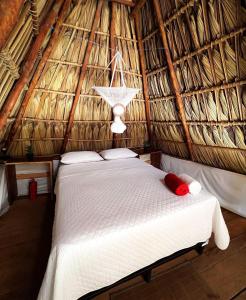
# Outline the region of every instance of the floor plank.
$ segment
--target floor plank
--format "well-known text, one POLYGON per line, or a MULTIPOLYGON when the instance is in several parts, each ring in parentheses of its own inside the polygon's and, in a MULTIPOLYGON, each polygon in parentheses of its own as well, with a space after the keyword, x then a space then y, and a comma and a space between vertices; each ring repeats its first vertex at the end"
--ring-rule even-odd
MULTIPOLYGON (((246 299, 246 294, 243 290, 246 286, 246 219, 238 216, 231 212, 223 210, 223 214, 229 230, 231 241, 229 248, 225 251, 219 250, 215 245, 212 238, 203 255, 200 256, 194 251, 153 270, 153 279, 151 283, 146 283, 139 277, 120 285, 97 297, 96 300, 162 300, 180 300, 215 299, 228 300, 232 299, 241 300, 246 299)), ((42 196, 34 203, 26 199, 16 200, 9 212, 0 218, 0 300, 32 300, 36 298, 45 270, 50 248, 53 213, 53 205, 47 196, 42 196)))
POLYGON ((144 283, 135 288, 129 289, 121 293, 112 294, 111 297, 112 300, 131 300, 135 299, 148 300, 167 300, 171 299, 194 300, 200 299, 201 300, 214 299, 218 299, 212 289, 201 279, 192 266, 192 264, 188 262, 177 268, 161 276, 156 277, 148 284, 144 283))
POLYGON ((38 198, 36 202, 32 202, 27 199, 16 200, 8 212, 0 218, 0 299, 22 300, 36 299, 37 294, 44 274, 50 249, 52 221, 53 210, 49 199, 47 195, 38 198))

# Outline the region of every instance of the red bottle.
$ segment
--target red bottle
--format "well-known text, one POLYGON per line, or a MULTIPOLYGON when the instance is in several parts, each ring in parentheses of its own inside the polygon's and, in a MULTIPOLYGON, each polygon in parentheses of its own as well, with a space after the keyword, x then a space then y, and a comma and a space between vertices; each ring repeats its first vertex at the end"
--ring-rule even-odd
POLYGON ((37 197, 37 181, 34 180, 36 179, 32 179, 29 183, 29 197, 31 201, 35 201, 37 197))

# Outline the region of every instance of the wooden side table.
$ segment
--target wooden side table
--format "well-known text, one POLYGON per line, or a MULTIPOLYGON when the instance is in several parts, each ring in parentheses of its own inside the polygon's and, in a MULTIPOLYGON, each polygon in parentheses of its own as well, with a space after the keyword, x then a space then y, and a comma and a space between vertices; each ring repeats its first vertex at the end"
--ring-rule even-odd
POLYGON ((7 161, 4 163, 6 167, 6 173, 8 192, 9 203, 12 204, 15 199, 16 199, 17 195, 17 180, 23 179, 42 178, 49 178, 48 183, 49 181, 49 189, 51 196, 51 200, 53 197, 53 161, 51 160, 35 160, 31 161, 23 160, 17 160, 19 159, 11 161, 7 161), (34 173, 20 174, 16 174, 16 165, 36 165, 38 164, 42 164, 48 165, 48 171, 46 172, 34 173))
POLYGON ((151 151, 148 153, 141 154, 140 153, 139 158, 147 163, 148 163, 154 166, 155 167, 160 169, 161 157, 162 152, 160 151, 151 151))

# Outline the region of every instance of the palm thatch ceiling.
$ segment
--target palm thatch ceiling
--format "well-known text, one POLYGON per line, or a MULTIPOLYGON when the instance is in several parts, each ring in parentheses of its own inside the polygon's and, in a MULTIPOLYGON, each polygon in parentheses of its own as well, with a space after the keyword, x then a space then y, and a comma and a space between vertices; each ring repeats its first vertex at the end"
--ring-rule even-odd
MULTIPOLYGON (((63 151, 80 150, 99 150, 114 147, 141 148, 150 144, 166 153, 210 165, 246 174, 246 1, 234 0, 144 0, 133 1, 129 0, 106 1, 100 0, 13 0, 21 4, 21 10, 8 38, 0 50, 0 110, 1 147, 6 147, 12 156, 24 156, 27 146, 31 145, 36 156, 59 154, 63 151), (111 69, 107 67, 117 48, 121 51, 125 64, 124 69, 127 85, 142 90, 127 108, 125 119, 127 130, 123 135, 113 135, 110 130, 112 119, 111 108, 91 89, 94 84, 108 86, 111 78, 111 69)), ((114 85, 119 85, 119 71, 114 85)))

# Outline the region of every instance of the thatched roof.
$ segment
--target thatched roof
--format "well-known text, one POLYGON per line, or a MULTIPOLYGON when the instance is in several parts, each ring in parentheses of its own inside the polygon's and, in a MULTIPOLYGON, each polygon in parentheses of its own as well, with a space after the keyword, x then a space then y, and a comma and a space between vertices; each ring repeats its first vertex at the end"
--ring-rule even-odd
MULTIPOLYGON (((0 54, 0 73, 1 79, 0 105, 1 145, 7 147, 10 154, 14 156, 25 156, 26 146, 31 145, 35 155, 48 155, 59 154, 63 150, 100 150, 114 146, 121 147, 142 148, 150 143, 165 153, 246 174, 246 34, 246 1, 230 0, 182 0, 112 1, 94 0, 58 1, 32 0, 24 2, 18 20, 0 54), (109 86, 111 69, 106 69, 116 48, 121 51, 125 64, 126 83, 130 86, 139 88, 141 91, 128 107, 125 117, 127 128, 125 134, 113 136, 110 130, 112 119, 111 108, 92 89, 93 84, 109 86), (29 59, 34 50, 40 54, 30 63, 29 59), (46 9, 56 3, 60 5, 58 11, 46 9), (42 37, 47 22, 50 30, 42 37), (23 76, 29 65, 28 75, 23 76)), ((115 85, 120 81, 117 77, 115 85)))

